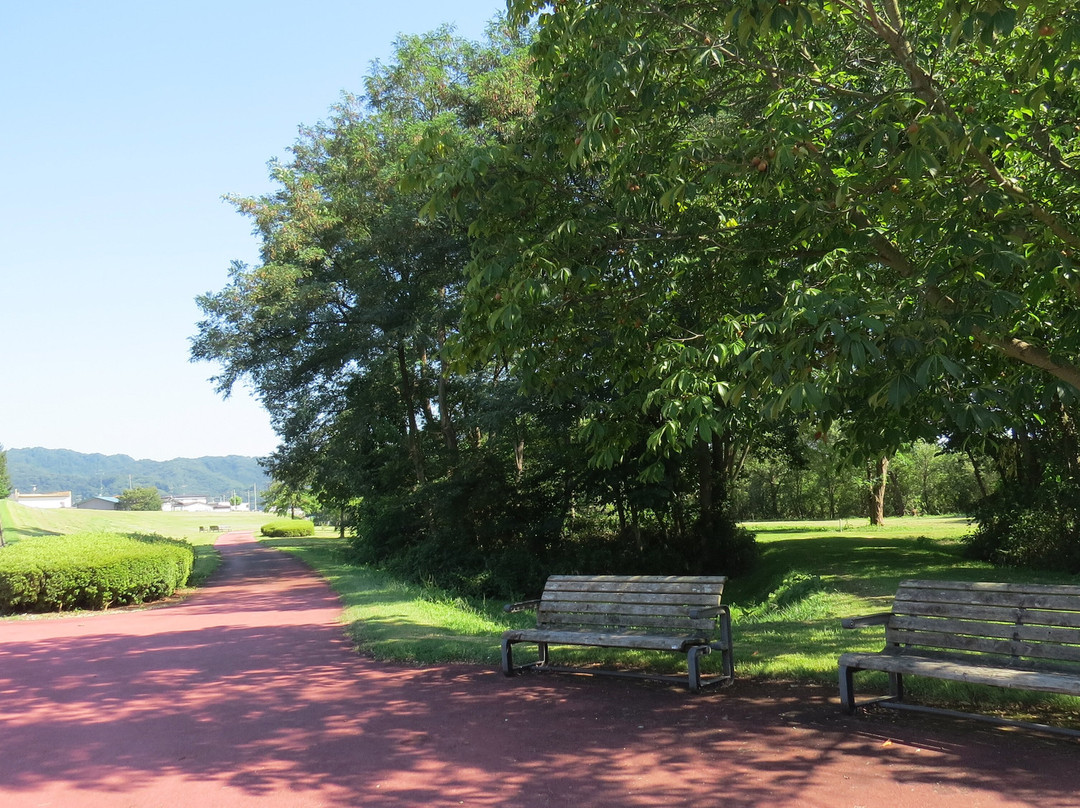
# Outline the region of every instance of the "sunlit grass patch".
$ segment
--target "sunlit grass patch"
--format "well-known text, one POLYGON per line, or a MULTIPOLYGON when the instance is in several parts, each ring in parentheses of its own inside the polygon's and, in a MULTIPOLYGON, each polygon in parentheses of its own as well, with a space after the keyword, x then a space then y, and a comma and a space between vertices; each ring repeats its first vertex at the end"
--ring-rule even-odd
MULTIPOLYGON (((730 581, 723 597, 732 609, 736 679, 756 678, 836 684, 838 656, 847 651, 878 651, 885 642, 882 628, 841 629, 840 618, 889 610, 898 582, 908 578, 1074 582, 1072 575, 995 568, 963 557, 959 540, 967 529, 966 519, 903 519, 887 530, 864 527, 836 531, 831 524, 792 523, 757 525, 763 558, 752 574, 730 581)), ((472 602, 444 592, 398 582, 382 572, 350 563, 346 541, 318 537, 314 539, 272 540, 264 543, 293 552, 327 577, 345 605, 344 619, 359 648, 377 658, 420 664, 463 662, 498 666, 500 634, 507 628, 534 625, 533 613, 504 614, 499 603, 472 602)), ((908 690, 913 701, 1063 724, 1080 720, 1080 700, 909 677, 908 690)), ((551 649, 554 664, 670 674, 686 673, 685 655, 614 649, 562 646, 551 649)), ((858 674, 858 691, 862 697, 887 692, 886 675, 866 672, 858 674)), ((702 670, 705 675, 719 671, 720 654, 703 657, 702 670)), ((535 647, 524 643, 515 654, 516 661, 527 662, 535 647)))

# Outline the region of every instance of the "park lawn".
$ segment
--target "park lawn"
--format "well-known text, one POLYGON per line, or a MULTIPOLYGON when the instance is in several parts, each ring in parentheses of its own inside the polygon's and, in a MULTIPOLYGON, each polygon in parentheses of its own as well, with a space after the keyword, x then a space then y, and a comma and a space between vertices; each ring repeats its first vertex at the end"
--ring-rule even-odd
MULTIPOLYGON (((730 580, 723 600, 732 607, 737 678, 835 683, 837 657, 845 651, 881 649, 882 629, 841 630, 840 618, 887 610, 899 580, 915 578, 1076 583, 1075 575, 998 568, 962 557, 962 537, 970 528, 963 518, 911 517, 891 520, 882 528, 861 522, 771 522, 746 525, 757 533, 762 559, 751 573, 730 580)), ((344 603, 343 619, 359 651, 379 659, 416 664, 463 662, 492 666, 499 665, 499 637, 506 628, 530 625, 531 613, 507 614, 494 602, 471 602, 425 587, 401 582, 380 571, 350 562, 349 544, 324 527, 312 538, 264 539, 266 545, 293 553, 326 578, 344 603)), ((139 531, 186 539, 195 545, 202 581, 219 559, 212 545, 220 534, 199 529, 226 520, 221 515, 189 513, 37 510, 0 500, 0 513, 7 541, 90 530, 139 531)), ((918 701, 956 707, 978 703, 978 709, 1013 716, 1080 725, 1080 700, 917 679, 909 683, 909 692, 918 701)), ((599 664, 672 673, 686 668, 680 655, 588 648, 558 649, 558 660, 573 664, 599 664)), ((231 529, 256 531, 269 519, 265 513, 234 513, 226 521, 231 529)), ((884 692, 884 675, 860 674, 859 693, 884 692)), ((703 659, 704 672, 715 671, 719 661, 716 655, 703 659)))
MULTIPOLYGON (((889 520, 883 528, 860 522, 777 522, 748 524, 757 533, 762 552, 760 563, 751 574, 729 581, 724 600, 732 605, 736 677, 836 684, 838 656, 847 651, 881 649, 883 629, 843 630, 840 618, 888 610, 898 582, 910 578, 1075 583, 1075 576, 998 568, 962 557, 962 538, 971 529, 964 518, 913 517, 889 520), (785 593, 794 595, 790 603, 783 602, 785 593), (794 586, 783 583, 794 573, 794 586)), ((378 571, 350 563, 348 543, 325 534, 314 538, 263 540, 269 545, 293 553, 322 574, 341 597, 345 608, 343 619, 359 650, 379 659, 419 664, 466 662, 490 666, 499 665, 499 635, 508 627, 530 624, 532 614, 505 615, 499 603, 469 603, 419 586, 402 583, 378 571)), ((915 678, 909 682, 909 694, 918 701, 956 708, 977 704, 980 711, 1023 718, 1080 726, 1080 700, 915 678)), ((686 669, 681 655, 588 648, 561 648, 556 651, 561 662, 673 673, 686 669)), ((858 680, 860 695, 885 692, 885 676, 866 672, 858 680)), ((719 654, 702 660, 705 673, 717 670, 719 654)))
POLYGON ((57 509, 30 508, 8 500, 0 500, 0 513, 6 542, 15 543, 23 538, 76 533, 89 531, 153 533, 170 538, 186 540, 194 546, 196 554, 195 563, 189 586, 196 586, 205 581, 217 566, 221 558, 213 546, 220 533, 205 530, 212 525, 223 524, 234 530, 256 530, 273 518, 262 512, 232 512, 228 514, 149 511, 102 511, 71 508, 57 509))
MULTIPOLYGON (((963 518, 922 518, 894 519, 884 528, 829 522, 784 522, 752 524, 762 548, 761 560, 752 574, 730 580, 723 600, 732 607, 739 674, 833 681, 838 655, 844 651, 880 647, 882 641, 870 631, 841 631, 840 618, 888 609, 899 580, 914 577, 1004 580, 1019 578, 1018 573, 962 558, 960 539, 969 527, 963 518), (794 572, 805 581, 786 593, 785 579, 794 572), (795 598, 785 604, 784 593, 795 598)), ((419 663, 453 661, 493 664, 499 661, 499 635, 507 628, 530 624, 532 614, 505 615, 501 603, 473 603, 417 585, 403 584, 376 570, 351 563, 348 543, 325 534, 314 538, 263 540, 268 544, 293 553, 322 574, 341 597, 345 608, 344 618, 359 649, 378 658, 419 663)), ((679 660, 647 652, 565 649, 560 658, 582 661, 602 659, 633 667, 679 666, 679 660)), ((1065 580, 1025 573, 1023 580, 1065 580)))

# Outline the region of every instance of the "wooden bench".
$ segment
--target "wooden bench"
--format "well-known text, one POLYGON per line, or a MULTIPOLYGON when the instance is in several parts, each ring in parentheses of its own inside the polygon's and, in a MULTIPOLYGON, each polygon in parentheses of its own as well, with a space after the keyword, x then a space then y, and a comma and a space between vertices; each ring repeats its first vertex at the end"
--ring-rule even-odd
POLYGON ((536 628, 505 631, 502 638, 502 669, 506 676, 528 669, 599 673, 683 682, 682 677, 553 666, 550 662, 549 645, 574 645, 677 652, 687 654, 689 689, 695 691, 704 685, 727 684, 733 680, 730 615, 727 606, 720 603, 726 576, 596 576, 554 575, 548 578, 541 599, 506 605, 506 611, 537 610, 536 628), (698 658, 715 650, 722 654, 722 673, 703 681, 698 658), (515 667, 511 649, 517 643, 536 643, 539 660, 515 667))
MULTIPOLYGON (((839 659, 840 701, 846 712, 851 713, 858 706, 881 701, 893 706, 956 715, 1009 724, 1025 723, 904 703, 904 676, 915 675, 970 683, 1080 696, 1080 586, 907 580, 899 585, 891 612, 841 621, 845 629, 884 624, 886 647, 877 653, 844 653, 839 659), (889 696, 856 705, 853 688, 853 673, 865 670, 889 673, 889 696)), ((1075 735, 1071 730, 1027 724, 1075 735)))

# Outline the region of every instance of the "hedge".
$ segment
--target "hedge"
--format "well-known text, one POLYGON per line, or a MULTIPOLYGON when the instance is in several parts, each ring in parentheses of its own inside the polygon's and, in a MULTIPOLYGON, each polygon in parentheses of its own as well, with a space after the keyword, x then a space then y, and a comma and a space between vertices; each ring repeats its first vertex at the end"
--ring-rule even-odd
POLYGON ((288 519, 282 519, 273 521, 262 526, 261 531, 262 535, 268 537, 301 537, 314 535, 314 524, 311 520, 288 519))
POLYGON ((86 532, 77 534, 25 538, 0 549, 0 614, 59 611, 70 609, 104 609, 110 606, 145 602, 166 598, 188 581, 194 561, 194 550, 189 543, 150 534, 122 534, 102 532, 86 532))

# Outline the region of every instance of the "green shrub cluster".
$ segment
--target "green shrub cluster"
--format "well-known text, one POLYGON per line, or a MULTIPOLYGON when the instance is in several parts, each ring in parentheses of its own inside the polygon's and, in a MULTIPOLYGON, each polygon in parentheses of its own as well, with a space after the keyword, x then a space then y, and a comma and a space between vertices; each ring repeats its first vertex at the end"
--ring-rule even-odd
POLYGON ((968 556, 1003 566, 1061 570, 1072 574, 1080 573, 1080 481, 1064 478, 1050 478, 1033 488, 1017 486, 1007 487, 983 501, 974 512, 979 527, 967 538, 968 556))
POLYGON ((286 538, 312 536, 315 531, 313 522, 309 520, 289 519, 281 519, 267 523, 260 528, 263 536, 275 538, 286 538))
POLYGON ((453 475, 404 491, 366 497, 358 509, 358 528, 352 542, 356 561, 382 568, 393 576, 450 591, 467 597, 511 600, 538 594, 551 573, 614 574, 737 574, 751 567, 758 556, 754 536, 725 515, 713 526, 707 541, 690 531, 681 537, 652 523, 643 524, 635 534, 631 524, 621 531, 615 515, 584 502, 576 506, 567 497, 563 478, 544 469, 519 477, 513 468, 482 455, 453 475))
POLYGON ((110 606, 147 602, 167 597, 188 581, 194 561, 194 550, 188 543, 151 534, 123 534, 100 532, 87 532, 68 535, 25 538, 0 550, 0 613, 43 612, 82 608, 103 609, 110 606))

